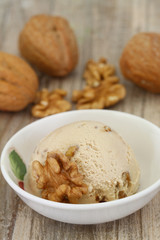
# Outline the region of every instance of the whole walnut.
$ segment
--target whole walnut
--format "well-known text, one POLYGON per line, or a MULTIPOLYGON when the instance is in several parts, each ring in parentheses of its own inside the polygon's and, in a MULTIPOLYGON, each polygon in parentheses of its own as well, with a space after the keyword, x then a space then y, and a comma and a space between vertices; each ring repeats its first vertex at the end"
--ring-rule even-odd
POLYGON ((38 86, 38 79, 34 71, 25 61, 18 57, 7 53, 1 52, 0 53, 0 111, 19 111, 23 109, 30 103, 34 100, 38 86))
POLYGON ((77 64, 78 60, 78 49, 76 39, 74 33, 71 29, 69 24, 67 20, 61 17, 57 17, 45 15, 36 15, 31 18, 26 24, 19 37, 19 46, 21 54, 25 58, 39 69, 39 70, 52 76, 58 76, 62 77, 70 73, 74 69, 77 64))
POLYGON ((121 70, 123 74, 127 79, 132 81, 140 87, 144 88, 144 89, 154 93, 160 93, 160 34, 154 33, 140 33, 136 35, 128 42, 128 43, 124 49, 122 55, 120 59, 120 64, 121 70))

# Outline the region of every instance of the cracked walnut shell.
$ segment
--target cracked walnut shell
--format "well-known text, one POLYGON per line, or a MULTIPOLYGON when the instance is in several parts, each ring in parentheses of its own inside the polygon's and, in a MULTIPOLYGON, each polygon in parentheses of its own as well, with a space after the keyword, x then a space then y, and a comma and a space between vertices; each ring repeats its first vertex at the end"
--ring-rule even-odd
POLYGON ((154 93, 160 93, 160 72, 159 68, 160 64, 160 34, 154 33, 139 33, 132 37, 132 38, 125 47, 123 51, 122 55, 120 59, 120 64, 121 70, 125 78, 133 82, 140 87, 144 88, 144 89, 154 93))
POLYGON ((34 65, 40 70, 45 73, 52 76, 58 76, 60 77, 65 76, 73 70, 77 64, 78 60, 78 50, 76 38, 67 20, 61 17, 55 17, 47 15, 41 14, 43 15, 37 15, 32 17, 26 24, 21 33, 19 37, 19 46, 21 54, 25 58, 34 65))
POLYGON ((50 92, 46 89, 45 88, 38 92, 35 100, 35 104, 32 108, 32 115, 35 117, 39 118, 54 114, 70 110, 71 109, 71 105, 67 100, 63 99, 64 97, 65 95, 66 97, 67 92, 61 89, 56 89, 50 92))
POLYGON ((7 53, 1 52, 0 53, 0 110, 3 111, 15 111, 13 112, 19 111, 25 108, 29 103, 33 102, 35 97, 38 86, 38 79, 36 74, 32 68, 25 61, 18 57, 7 53))
POLYGON ((55 151, 57 152, 48 152, 46 161, 44 166, 38 161, 34 161, 32 164, 32 171, 34 176, 35 176, 37 184, 37 188, 42 189, 42 197, 49 200, 53 201, 62 202, 76 203, 78 199, 80 199, 84 193, 85 194, 86 194, 88 190, 87 185, 83 183, 83 177, 78 171, 78 169, 76 163, 70 161, 70 159, 59 151, 55 151))
POLYGON ((77 103, 76 108, 79 109, 102 109, 106 107, 109 107, 115 104, 124 98, 126 94, 126 91, 124 86, 118 83, 118 79, 113 77, 114 78, 110 77, 109 79, 103 80, 99 86, 97 87, 86 86, 83 90, 74 90, 72 96, 72 101, 77 103))

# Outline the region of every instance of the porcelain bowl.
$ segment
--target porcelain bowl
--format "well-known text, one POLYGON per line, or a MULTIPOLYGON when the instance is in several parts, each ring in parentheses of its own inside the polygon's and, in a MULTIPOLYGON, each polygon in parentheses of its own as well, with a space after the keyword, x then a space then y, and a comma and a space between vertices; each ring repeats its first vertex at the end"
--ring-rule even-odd
POLYGON ((160 189, 160 129, 149 121, 133 115, 117 111, 105 110, 81 110, 77 111, 72 111, 58 114, 38 120, 30 124, 19 131, 8 141, 3 150, 1 156, 1 171, 6 181, 17 194, 27 205, 40 214, 52 219, 68 223, 77 224, 96 224, 116 220, 131 214, 141 208, 151 200, 160 189), (23 190, 18 184, 18 182, 11 170, 9 158, 9 151, 14 148, 20 155, 27 167, 30 160, 32 152, 39 141, 45 136, 57 128, 75 121, 79 121, 82 120, 93 120, 102 122, 110 126, 120 134, 132 148, 139 163, 141 171, 140 187, 138 192, 131 196, 121 199, 103 203, 89 204, 71 204, 54 202, 37 197, 23 190))

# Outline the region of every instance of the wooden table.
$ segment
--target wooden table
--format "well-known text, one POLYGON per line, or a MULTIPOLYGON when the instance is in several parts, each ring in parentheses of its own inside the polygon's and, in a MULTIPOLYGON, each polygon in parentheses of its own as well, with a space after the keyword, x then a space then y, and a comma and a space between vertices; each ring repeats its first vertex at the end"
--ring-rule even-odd
MULTIPOLYGON (((107 57, 110 63, 116 66, 117 73, 121 82, 127 87, 127 94, 126 99, 110 109, 131 113, 142 117, 149 120, 160 127, 160 95, 151 94, 137 87, 128 81, 124 80, 120 72, 119 63, 119 59, 123 48, 126 42, 136 33, 142 31, 159 31, 160 27, 160 17, 159 13, 160 5, 160 0, 111 0, 87 0, 50 0, 46 1, 40 0, 0 0, 0 50, 14 54, 19 55, 17 40, 20 32, 27 20, 33 15, 40 13, 64 16, 69 20, 76 34, 78 40, 80 57, 78 66, 74 72, 64 79, 55 79, 39 73, 40 87, 46 87, 50 89, 60 87, 66 89, 68 92, 67 100, 71 98, 72 89, 81 89, 84 84, 82 77, 83 69, 87 60, 91 58, 97 60, 102 56, 107 57)), ((32 210, 21 201, 7 184, 0 173, 0 239, 3 240, 35 240, 46 239, 44 240, 59 239, 71 240, 80 239, 86 240, 90 239, 125 240, 129 239, 138 240, 151 240, 160 239, 160 193, 155 196, 153 200, 142 209, 127 217, 117 221, 96 225, 85 226, 67 224, 55 221, 42 216, 32 210)), ((21 128, 35 120, 31 115, 30 106, 23 111, 16 113, 12 113, 0 112, 0 153, 9 138, 21 128)))

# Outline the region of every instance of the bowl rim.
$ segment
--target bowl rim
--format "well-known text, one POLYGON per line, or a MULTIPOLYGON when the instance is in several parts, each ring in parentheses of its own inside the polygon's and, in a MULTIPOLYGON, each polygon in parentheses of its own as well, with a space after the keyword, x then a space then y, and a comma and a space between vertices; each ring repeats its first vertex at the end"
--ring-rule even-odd
POLYGON ((7 150, 11 140, 18 136, 19 134, 32 125, 33 126, 39 124, 39 122, 52 118, 57 117, 55 116, 74 114, 85 112, 96 112, 94 113, 103 112, 111 112, 114 114, 119 114, 132 118, 143 121, 148 124, 150 125, 157 130, 160 131, 160 128, 151 122, 141 117, 128 113, 114 110, 110 110, 89 109, 85 110, 74 110, 53 115, 45 117, 46 118, 39 119, 29 124, 28 124, 15 133, 7 142, 4 147, 1 154, 0 161, 0 166, 2 174, 4 178, 9 185, 18 195, 22 196, 22 197, 45 206, 52 207, 60 209, 77 210, 89 210, 107 208, 114 207, 119 205, 119 206, 133 202, 142 197, 144 197, 149 194, 154 193, 156 194, 160 189, 160 178, 155 182, 151 185, 143 190, 125 198, 115 200, 98 204, 99 203, 83 204, 79 204, 63 203, 55 202, 41 198, 30 193, 22 189, 16 184, 12 180, 9 176, 3 164, 7 150))

